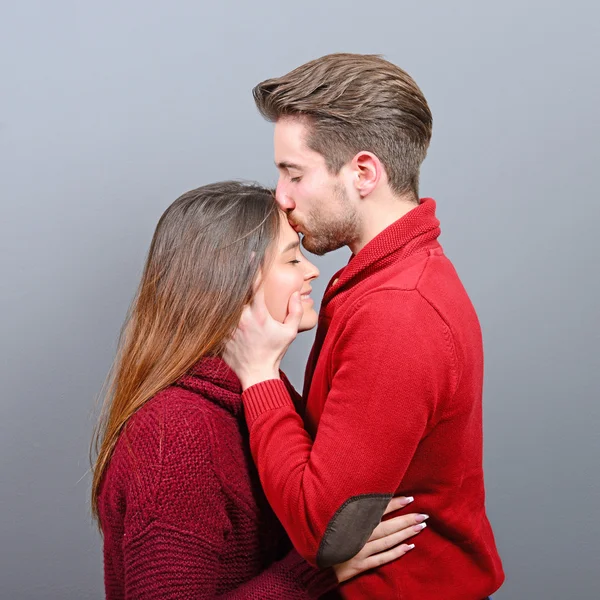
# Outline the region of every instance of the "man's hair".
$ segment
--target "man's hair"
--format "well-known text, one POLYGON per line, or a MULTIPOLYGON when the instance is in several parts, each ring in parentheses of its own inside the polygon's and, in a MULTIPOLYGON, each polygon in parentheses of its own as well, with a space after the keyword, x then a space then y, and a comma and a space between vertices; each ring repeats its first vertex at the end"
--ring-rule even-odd
POLYGON ((425 97, 415 82, 406 72, 377 55, 339 53, 325 56, 307 63, 280 77, 266 80, 256 86, 252 92, 258 109, 267 120, 275 122, 284 117, 299 117, 305 119, 309 127, 307 146, 322 155, 330 172, 337 173, 358 151, 369 151, 377 156, 385 168, 391 189, 398 194, 412 192, 417 198, 420 166, 426 155, 432 133, 432 116, 425 97))

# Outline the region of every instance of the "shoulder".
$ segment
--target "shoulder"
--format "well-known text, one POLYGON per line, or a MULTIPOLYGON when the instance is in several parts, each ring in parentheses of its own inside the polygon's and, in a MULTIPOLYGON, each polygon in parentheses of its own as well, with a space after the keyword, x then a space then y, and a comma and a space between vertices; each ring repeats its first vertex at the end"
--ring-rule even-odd
POLYGON ((443 318, 426 296, 417 288, 405 288, 390 280, 384 285, 371 289, 355 300, 347 316, 347 324, 384 330, 398 327, 419 330, 423 328, 444 328, 446 324, 443 318))
POLYGON ((451 299, 462 301, 468 299, 458 275, 451 262, 440 247, 416 254, 407 259, 389 267, 365 281, 365 285, 354 297, 346 318, 356 315, 356 320, 381 320, 382 318, 409 325, 419 330, 433 327, 445 329, 449 328, 449 320, 445 305, 451 299))
POLYGON ((144 404, 131 418, 124 430, 122 435, 136 455, 154 465, 161 464, 180 458, 182 460, 191 453, 211 454, 213 442, 209 424, 222 417, 219 408, 199 394, 173 386, 158 393, 144 404))
POLYGON ((389 369, 407 369, 407 365, 435 366, 436 370, 455 365, 455 353, 452 333, 445 318, 435 306, 421 292, 418 288, 406 289, 390 283, 370 290, 355 301, 347 315, 344 324, 336 333, 335 350, 332 354, 333 364, 340 366, 349 361, 376 363, 384 366, 389 369))
POLYGON ((132 520, 141 522, 130 527, 139 530, 150 520, 164 522, 191 528, 203 514, 208 503, 216 518, 223 518, 225 504, 221 485, 215 464, 219 453, 217 437, 213 433, 214 419, 224 418, 219 408, 200 395, 185 389, 173 387, 162 391, 152 398, 133 415, 121 435, 112 461, 113 473, 120 473, 121 484, 124 488, 131 513, 140 513, 132 520))
POLYGON ((148 493, 158 488, 167 468, 190 473, 200 465, 206 469, 212 465, 212 458, 215 453, 215 438, 209 425, 224 417, 218 407, 200 395, 185 389, 169 387, 155 395, 134 413, 124 427, 117 442, 111 461, 110 468, 114 482, 118 484, 119 480, 131 490, 132 486, 143 485, 148 493), (201 464, 191 459, 202 458, 201 464))

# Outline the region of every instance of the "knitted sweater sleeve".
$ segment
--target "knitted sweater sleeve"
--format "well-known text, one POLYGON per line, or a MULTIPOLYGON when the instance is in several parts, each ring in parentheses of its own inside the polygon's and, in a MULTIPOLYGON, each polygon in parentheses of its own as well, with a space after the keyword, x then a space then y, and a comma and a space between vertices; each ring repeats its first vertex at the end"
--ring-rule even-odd
POLYGON ((283 371, 280 370, 280 376, 281 380, 284 384, 288 393, 294 404, 296 410, 300 415, 304 415, 305 404, 302 395, 296 391, 296 390, 283 371))
POLYGON ((294 549, 283 559, 274 563, 254 578, 239 585, 232 591, 219 593, 217 589, 218 580, 223 577, 222 567, 219 563, 219 549, 193 533, 155 521, 143 534, 129 543, 124 553, 126 578, 126 600, 280 600, 284 598, 291 600, 314 600, 337 585, 329 571, 319 571, 302 559, 294 549))
POLYGON ((314 442, 305 430, 282 380, 270 380, 249 387, 243 395, 252 451, 266 496, 299 553, 311 563, 325 567, 347 560, 358 552, 380 520, 391 497, 399 492, 403 477, 420 442, 437 413, 441 398, 451 398, 454 392, 454 354, 451 336, 440 316, 417 291, 386 290, 374 292, 354 307, 326 360, 326 376, 330 382, 327 396, 315 403, 324 405, 314 442))
MULTIPOLYGON (((211 458, 211 438, 202 411, 180 409, 176 425, 172 425, 168 410, 163 412, 145 435, 139 439, 132 438, 133 453, 136 457, 136 471, 131 473, 130 493, 127 499, 127 513, 133 517, 125 520, 123 556, 126 599, 161 600, 221 599, 226 600, 274 600, 284 598, 292 600, 307 600, 317 598, 337 584, 331 570, 318 570, 307 563, 294 551, 271 565, 251 580, 242 582, 226 581, 231 576, 221 557, 232 524, 228 517, 226 499, 211 458), (143 447, 151 447, 146 454, 143 447)), ((137 436, 144 433, 138 426, 137 436)))

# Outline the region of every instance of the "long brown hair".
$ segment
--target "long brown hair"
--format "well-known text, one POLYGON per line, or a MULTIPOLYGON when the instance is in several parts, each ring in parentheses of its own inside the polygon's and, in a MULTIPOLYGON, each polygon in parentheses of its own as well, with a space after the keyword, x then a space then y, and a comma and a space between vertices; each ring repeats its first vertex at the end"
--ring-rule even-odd
POLYGON ((154 233, 139 288, 121 332, 117 355, 108 380, 102 413, 92 443, 92 451, 96 456, 93 467, 92 514, 98 520, 98 497, 100 485, 118 439, 131 416, 148 400, 181 377, 203 357, 220 355, 228 338, 237 326, 244 306, 251 299, 253 284, 268 255, 270 243, 277 239, 280 223, 279 213, 272 191, 257 185, 230 181, 204 186, 183 194, 163 214, 154 233))
POLYGON ((261 114, 271 122, 287 116, 307 119, 308 128, 307 146, 323 156, 330 171, 335 174, 359 151, 370 151, 378 156, 386 170, 391 188, 398 194, 411 193, 417 198, 420 165, 425 158, 432 134, 432 115, 423 93, 408 73, 377 55, 340 53, 327 55, 302 65, 282 76, 261 82, 253 90, 254 99, 261 114))

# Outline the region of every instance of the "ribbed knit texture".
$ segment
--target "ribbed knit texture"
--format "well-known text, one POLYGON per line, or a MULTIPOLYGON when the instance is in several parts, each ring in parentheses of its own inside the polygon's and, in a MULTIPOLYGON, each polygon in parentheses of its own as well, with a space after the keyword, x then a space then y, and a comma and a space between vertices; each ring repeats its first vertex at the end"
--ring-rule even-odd
POLYGON ((480 600, 497 590, 505 577, 485 509, 482 446, 482 407, 483 353, 480 326, 473 307, 453 267, 437 241, 440 231, 433 199, 427 199, 372 240, 334 276, 324 295, 315 341, 306 370, 304 393, 305 410, 295 411, 287 385, 275 379, 248 388, 242 396, 251 435, 251 447, 267 497, 301 555, 316 565, 319 548, 337 511, 350 499, 365 494, 413 495, 416 501, 405 510, 429 513, 428 527, 414 539, 415 549, 403 558, 344 583, 337 592, 347 599, 480 600))
POLYGON ((192 372, 145 404, 132 418, 118 443, 101 487, 99 503, 100 516, 104 537, 105 585, 107 600, 130 599, 203 599, 308 600, 334 588, 337 582, 332 570, 317 570, 296 553, 265 499, 249 452, 247 431, 243 416, 239 381, 225 363, 218 359, 205 359, 192 372))
POLYGON ((258 388, 250 387, 245 394, 246 406, 246 415, 248 426, 251 427, 254 420, 260 415, 266 411, 287 406, 293 408, 293 402, 287 392, 283 380, 268 380, 258 388))

